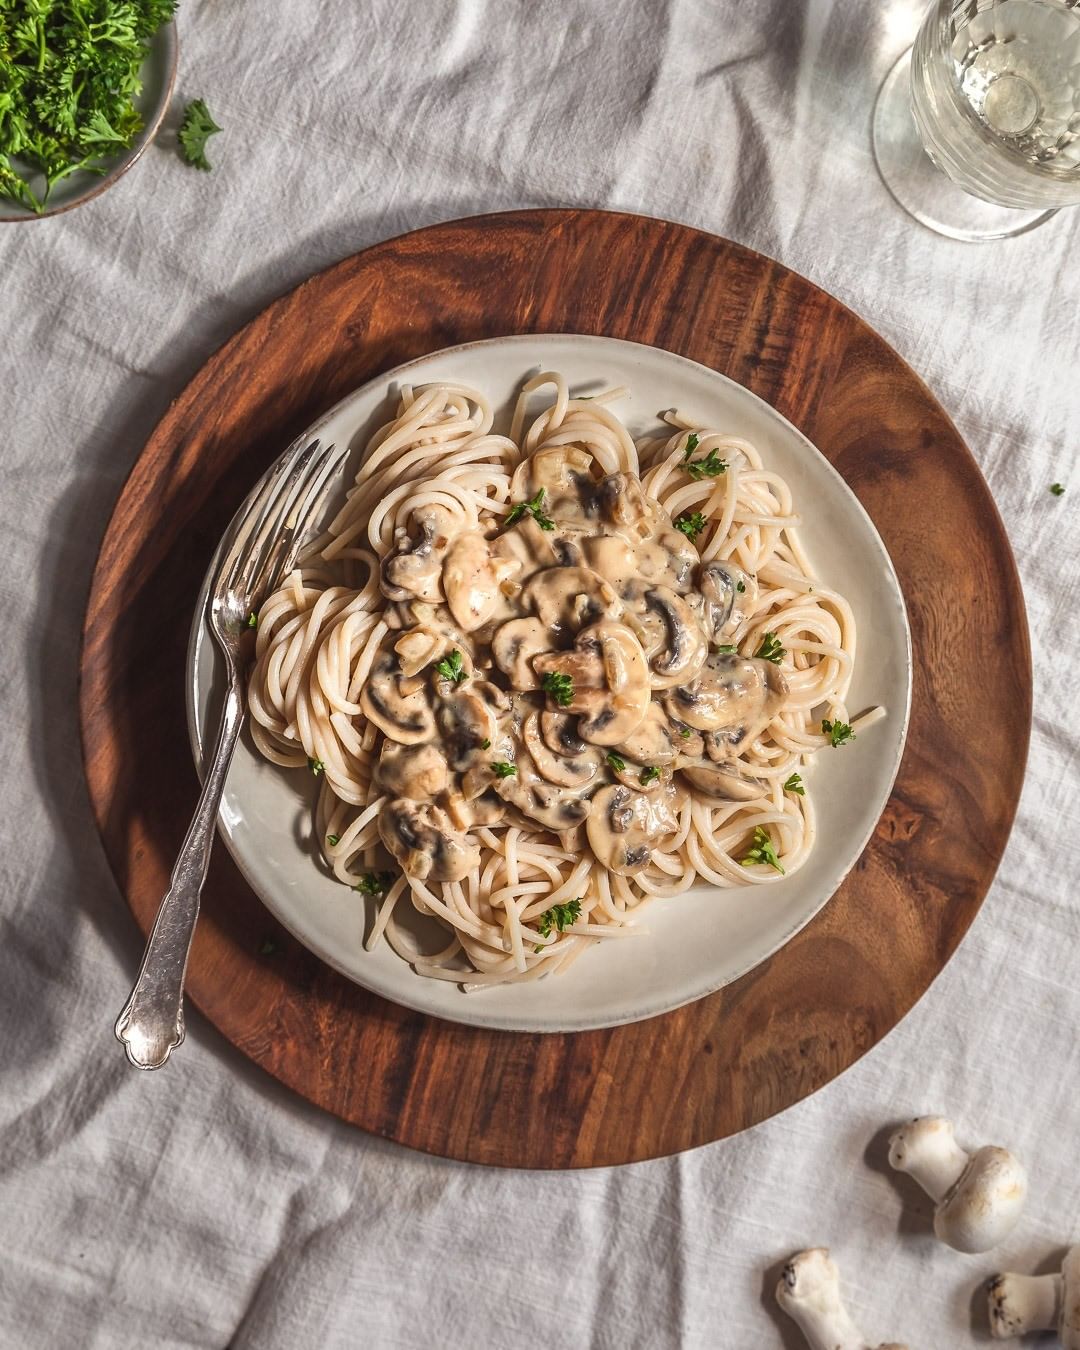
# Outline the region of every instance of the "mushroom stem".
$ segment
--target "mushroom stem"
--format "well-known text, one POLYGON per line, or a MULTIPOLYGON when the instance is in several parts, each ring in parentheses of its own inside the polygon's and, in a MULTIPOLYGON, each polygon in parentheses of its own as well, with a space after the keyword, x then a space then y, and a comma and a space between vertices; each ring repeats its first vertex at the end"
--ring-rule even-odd
POLYGON ((1034 1276, 1009 1273, 995 1276, 987 1283, 991 1335, 996 1339, 1009 1339, 1021 1336, 1031 1331, 1056 1329, 1061 1315, 1064 1293, 1064 1280, 1061 1274, 1034 1276))
MULTIPOLYGON (((870 1350, 868 1342, 852 1321, 843 1304, 839 1288, 839 1273, 826 1247, 797 1252, 785 1265, 776 1292, 778 1304, 799 1326, 811 1350, 870 1350)), ((878 1350, 907 1350, 904 1346, 881 1346, 878 1350)))
POLYGON ((940 1125, 933 1152, 929 1149, 920 1155, 909 1153, 898 1168, 907 1172, 937 1204, 956 1186, 970 1161, 970 1155, 956 1143, 951 1123, 941 1118, 934 1118, 940 1125))

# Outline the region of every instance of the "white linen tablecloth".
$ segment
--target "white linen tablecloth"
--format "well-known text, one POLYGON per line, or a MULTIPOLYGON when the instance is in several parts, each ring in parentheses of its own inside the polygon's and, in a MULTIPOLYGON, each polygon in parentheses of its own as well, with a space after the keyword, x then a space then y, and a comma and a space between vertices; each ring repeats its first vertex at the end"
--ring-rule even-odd
POLYGON ((1080 946, 1077 681, 1080 589, 1080 213, 1065 213, 1029 236, 982 246, 954 243, 924 231, 895 206, 874 172, 868 128, 876 87, 915 29, 917 5, 846 0, 504 0, 356 5, 337 0, 222 5, 182 3, 178 102, 204 96, 225 132, 210 142, 211 175, 185 167, 165 140, 100 200, 46 223, 1 227, 0 519, 7 542, 0 624, 0 794, 0 1348, 257 1347, 795 1347, 799 1337, 771 1303, 778 1262, 800 1245, 831 1244, 853 1313, 873 1342, 897 1337, 925 1350, 978 1344, 978 1281, 999 1267, 1031 1270, 1080 1237, 1080 946), (90 572, 113 500, 152 426, 210 351, 281 291, 360 246, 437 220, 505 208, 559 204, 606 206, 671 218, 743 241, 800 271, 862 313, 928 381, 978 456, 1007 525, 1025 586, 1035 663, 1035 717, 1026 791, 1000 875, 961 950, 911 1016, 856 1066, 808 1101, 739 1137, 663 1161, 566 1175, 486 1170, 426 1157, 363 1135, 280 1090, 193 1015, 186 1046, 161 1074, 129 1069, 110 1029, 142 948, 92 825, 80 767, 74 671, 90 572), (960 1257, 929 1237, 928 1210, 882 1166, 881 1129, 903 1116, 940 1110, 958 1119, 963 1140, 1014 1146, 1031 1170, 1030 1209, 1005 1247, 985 1257, 960 1257))

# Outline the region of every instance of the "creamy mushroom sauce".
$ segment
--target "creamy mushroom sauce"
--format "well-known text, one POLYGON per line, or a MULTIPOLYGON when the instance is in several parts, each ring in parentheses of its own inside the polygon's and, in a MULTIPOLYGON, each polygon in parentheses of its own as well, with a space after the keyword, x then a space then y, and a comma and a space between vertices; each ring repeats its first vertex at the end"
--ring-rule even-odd
POLYGON ((511 484, 511 501, 540 504, 511 523, 481 518, 481 529, 455 531, 451 514, 436 502, 414 509, 380 568, 390 630, 359 695, 363 713, 381 732, 374 782, 388 799, 378 817, 379 837, 408 876, 433 882, 458 881, 480 864, 476 830, 492 825, 541 827, 575 853, 587 845, 601 866, 625 876, 640 872, 677 829, 678 809, 688 793, 713 803, 753 802, 767 795, 767 787, 737 767, 738 756, 780 710, 788 687, 775 663, 717 648, 734 647, 757 598, 756 578, 731 562, 702 562, 694 545, 631 472, 601 474, 589 452, 572 445, 542 449, 518 465, 511 484))

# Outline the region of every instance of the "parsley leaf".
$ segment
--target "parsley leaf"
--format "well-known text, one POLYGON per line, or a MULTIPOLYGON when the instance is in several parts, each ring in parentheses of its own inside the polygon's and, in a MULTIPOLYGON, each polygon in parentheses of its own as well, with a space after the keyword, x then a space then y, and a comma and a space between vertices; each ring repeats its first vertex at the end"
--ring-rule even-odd
POLYGON ((723 644, 717 646, 716 650, 717 654, 733 654, 737 653, 737 648, 735 644, 723 644))
POLYGON ((802 783, 801 776, 796 772, 791 775, 783 784, 783 790, 801 796, 805 796, 805 789, 802 783))
POLYGON ((256 612, 252 611, 249 615, 245 625, 251 629, 257 629, 258 625, 258 616, 256 612))
POLYGON ((362 875, 352 889, 363 894, 374 896, 385 894, 393 884, 395 875, 391 872, 383 872, 375 873, 369 872, 362 875))
POLYGON ((613 752, 608 752, 605 757, 607 763, 612 770, 616 772, 620 772, 625 771, 626 765, 625 760, 621 757, 613 752))
POLYGON ((684 727, 680 729, 680 734, 682 738, 687 739, 691 738, 692 732, 689 727, 684 727))
POLYGON ((540 488, 533 498, 525 502, 514 505, 507 517, 506 525, 513 525, 527 513, 531 515, 542 530, 549 531, 555 529, 555 522, 542 511, 546 489, 540 488))
POLYGON ((838 747, 857 738, 850 724, 841 721, 833 722, 824 718, 821 723, 822 734, 828 736, 832 747, 838 747))
POLYGON ((466 678, 466 674, 463 668, 463 659, 460 651, 455 649, 450 652, 449 657, 439 661, 435 665, 435 671, 445 679, 458 683, 466 678))
POLYGON ((484 738, 480 744, 480 749, 486 750, 491 747, 491 742, 489 738, 484 738))
POLYGON ((697 449, 700 442, 698 434, 691 432, 688 437, 684 449, 684 460, 689 460, 690 455, 697 449))
POLYGON ((558 706, 567 706, 573 701, 574 695, 573 679, 565 674, 554 672, 546 672, 542 680, 542 688, 558 706))
POLYGON ((738 580, 736 588, 739 593, 745 593, 746 588, 745 584, 742 580, 738 580))
POLYGON ((327 835, 327 841, 330 846, 334 847, 338 845, 340 841, 340 836, 332 833, 327 835))
POLYGON ((777 856, 773 842, 767 831, 761 827, 755 827, 752 844, 746 855, 741 861, 742 866, 750 866, 754 864, 766 864, 772 867, 783 875, 785 871, 777 856))
POLYGON ((642 768, 639 776, 639 780, 642 786, 646 786, 652 782, 658 780, 661 775, 661 769, 656 766, 646 766, 642 768))
POLYGON ((1059 497, 1065 493, 1065 486, 1058 482, 1051 484, 1049 490, 1052 494, 1059 497))
POLYGON ((699 533, 706 528, 706 520, 703 514, 699 512, 693 513, 684 513, 677 518, 674 523, 674 528, 687 536, 690 540, 694 540, 699 533))
POLYGON ((205 155, 206 142, 211 135, 219 133, 222 129, 214 122, 204 101, 196 98, 187 105, 182 123, 178 133, 178 137, 183 157, 187 163, 203 171, 210 171, 212 167, 205 155))
POLYGON ((713 449, 705 458, 688 462, 685 466, 688 473, 695 482, 707 477, 716 477, 725 473, 728 466, 726 461, 719 458, 713 449))
POLYGON ((509 762, 503 761, 495 761, 491 763, 491 767, 499 779, 504 779, 517 775, 517 769, 515 765, 509 762))
MULTIPOLYGON (((576 922, 580 915, 581 905, 581 898, 577 898, 566 903, 554 905, 540 915, 537 921, 537 927, 540 935, 545 937, 549 936, 553 928, 561 933, 567 927, 576 922)), ((535 950, 543 950, 538 945, 535 950)))
POLYGON ((321 759, 309 757, 307 762, 312 774, 317 777, 324 772, 325 766, 321 759))
POLYGON ((769 631, 763 634, 762 642, 754 654, 756 658, 763 659, 779 665, 786 652, 775 633, 769 631))

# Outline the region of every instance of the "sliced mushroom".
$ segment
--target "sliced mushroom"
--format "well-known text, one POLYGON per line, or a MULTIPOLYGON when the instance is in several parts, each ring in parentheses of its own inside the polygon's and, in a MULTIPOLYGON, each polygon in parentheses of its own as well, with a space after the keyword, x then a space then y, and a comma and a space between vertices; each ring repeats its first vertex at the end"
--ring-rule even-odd
POLYGON ((531 515, 526 515, 491 541, 490 547, 493 557, 516 562, 519 566, 514 578, 518 582, 523 582, 541 568, 554 565, 561 560, 557 556, 555 546, 556 542, 551 532, 543 530, 531 515))
POLYGON ((393 796, 417 801, 430 800, 447 788, 448 768, 445 757, 434 744, 402 745, 390 740, 384 740, 375 773, 377 785, 393 796))
POLYGON ((586 567, 552 567, 537 573, 523 589, 522 602, 535 611, 544 625, 555 633, 563 631, 575 632, 586 624, 595 622, 602 616, 617 618, 621 612, 621 603, 612 586, 597 573, 586 567))
POLYGON ((445 810, 456 827, 463 830, 476 826, 489 826, 501 822, 506 814, 506 805, 492 791, 486 791, 468 800, 461 795, 453 792, 447 794, 444 799, 445 810))
POLYGON ((681 745, 677 745, 667 718, 658 704, 651 702, 644 719, 630 736, 614 746, 615 753, 640 765, 670 765, 682 750, 681 745))
POLYGON ((545 491, 544 509, 546 514, 560 520, 570 517, 579 519, 586 514, 591 504, 594 488, 593 474, 594 462, 592 455, 582 447, 570 444, 550 447, 537 452, 522 462, 515 471, 511 483, 511 498, 515 501, 531 500, 541 488, 545 491))
POLYGON ((669 716, 702 731, 715 731, 723 728, 766 724, 778 708, 787 689, 786 680, 773 662, 726 653, 710 654, 699 676, 690 683, 674 687, 666 697, 665 706, 669 716))
POLYGON ((440 702, 436 715, 438 726, 450 763, 459 771, 468 767, 474 752, 492 744, 497 735, 497 722, 495 710, 476 688, 458 687, 440 702))
POLYGON ((684 534, 671 528, 663 528, 641 541, 635 549, 636 574, 651 586, 664 585, 682 595, 689 594, 693 589, 694 572, 700 561, 696 548, 684 534))
POLYGON ((464 632, 471 632, 483 625, 494 614, 501 597, 501 584, 520 567, 516 560, 492 556, 487 539, 479 532, 469 531, 459 535, 451 544, 442 566, 442 587, 453 618, 464 632))
POLYGON ((388 600, 401 601, 416 598, 428 601, 442 600, 441 579, 442 561, 450 544, 454 523, 452 514, 445 506, 434 503, 416 509, 411 514, 408 526, 416 532, 412 536, 404 525, 395 532, 395 550, 384 559, 381 568, 381 591, 388 600))
POLYGON ((697 584, 704 601, 704 620, 706 632, 711 642, 722 642, 735 634, 756 603, 758 591, 756 579, 736 564, 725 561, 713 561, 701 565, 697 584))
POLYGON ((588 743, 605 746, 615 745, 635 731, 647 714, 651 696, 648 667, 639 643, 631 630, 625 624, 604 621, 579 632, 573 651, 547 655, 534 659, 534 669, 542 675, 550 672, 569 676, 572 682, 572 699, 564 708, 571 713, 583 714, 578 722, 578 734, 588 743))
POLYGON ((460 880, 480 864, 480 849, 462 830, 456 829, 446 811, 430 803, 418 803, 398 797, 385 804, 378 816, 378 828, 381 839, 407 875, 419 880, 446 881, 460 880))
POLYGON ((586 744, 577 733, 577 719, 569 714, 544 711, 540 714, 540 731, 545 743, 553 753, 570 757, 584 753, 586 744))
POLYGON ((748 802, 760 799, 766 795, 767 789, 763 782, 707 764, 681 765, 679 771, 681 775, 699 795, 719 800, 737 802, 748 802))
POLYGON ((708 654, 708 647, 705 636, 694 612, 683 598, 667 587, 657 587, 647 592, 646 601, 650 609, 661 617, 666 629, 666 642, 663 650, 650 658, 652 688, 666 689, 694 678, 701 669, 708 654))
POLYGON ((657 512, 657 504, 648 498, 637 475, 620 472, 605 476, 597 487, 597 499, 602 517, 613 524, 628 528, 643 539, 652 533, 657 512))
POLYGON ((454 646, 451 637, 445 632, 428 625, 421 625, 409 629, 400 636, 394 644, 394 652, 398 655, 402 675, 409 679, 442 658, 454 646))
POLYGON ((612 785, 600 790, 592 799, 592 810, 586 823, 586 830, 592 851, 601 865, 618 874, 628 875, 641 871, 647 866, 652 853, 666 836, 676 832, 677 822, 673 809, 675 791, 669 783, 663 793, 649 794, 620 785, 612 785))
POLYGON ((511 620, 501 625, 494 634, 491 645, 492 655, 497 665, 510 680, 515 689, 526 690, 539 688, 540 681, 533 667, 533 658, 549 652, 552 644, 552 636, 540 619, 530 617, 511 620))
POLYGON ((584 787, 598 775, 600 764, 599 752, 582 744, 582 752, 571 757, 552 752, 541 734, 540 714, 534 713, 525 720, 523 731, 524 743, 540 775, 548 781, 558 786, 573 787, 584 787))
POLYGON ((361 693, 360 702, 365 716, 392 740, 405 745, 416 744, 432 739, 435 732, 435 721, 426 684, 417 677, 408 678, 403 675, 398 655, 384 650, 377 656, 361 693))
POLYGON ((581 792, 544 781, 527 749, 523 749, 517 754, 516 765, 517 772, 512 776, 496 780, 492 785, 496 793, 530 820, 556 833, 571 829, 587 819, 591 811, 591 802, 574 793, 581 792))

